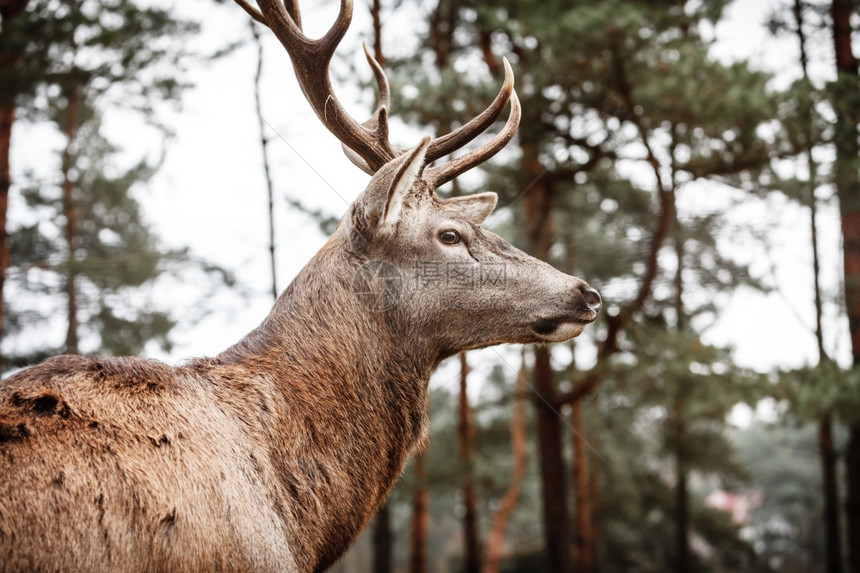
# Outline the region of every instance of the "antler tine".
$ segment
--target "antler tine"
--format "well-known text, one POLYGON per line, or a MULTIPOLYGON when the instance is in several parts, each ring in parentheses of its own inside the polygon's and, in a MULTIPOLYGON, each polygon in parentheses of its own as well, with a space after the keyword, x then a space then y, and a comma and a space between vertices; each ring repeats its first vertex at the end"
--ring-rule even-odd
POLYGON ((505 76, 503 84, 497 96, 487 109, 464 125, 448 134, 435 139, 428 150, 426 160, 429 163, 462 147, 489 128, 498 118, 508 103, 514 88, 514 75, 507 58, 503 58, 505 76))
MULTIPOLYGON (((505 77, 502 87, 493 102, 479 115, 464 125, 448 134, 433 140, 428 149, 425 161, 429 163, 462 147, 489 128, 498 118, 511 99, 516 97, 514 90, 514 74, 507 58, 503 58, 505 77)), ((365 44, 364 49, 367 60, 373 70, 379 89, 379 104, 374 115, 362 124, 365 128, 375 131, 377 139, 381 144, 388 146, 394 157, 404 152, 388 143, 388 134, 387 111, 390 106, 390 90, 386 74, 365 44)), ((440 185, 489 158, 500 150, 510 140, 519 125, 519 101, 515 104, 516 114, 512 106, 511 118, 515 117, 515 123, 507 134, 511 122, 510 118, 502 133, 485 146, 463 157, 475 161, 467 164, 458 160, 441 167, 427 170, 428 176, 433 173, 444 174, 450 169, 453 174, 438 183, 440 185), (481 152, 490 151, 486 155, 481 152)), ((355 164, 368 173, 373 173, 363 159, 344 146, 345 153, 355 164)))
MULTIPOLYGON (((294 70, 302 90, 314 111, 326 127, 352 152, 359 157, 365 166, 358 165, 370 173, 374 173, 381 167, 396 156, 387 142, 387 121, 384 128, 386 137, 382 141, 378 136, 380 129, 367 127, 360 124, 347 113, 334 94, 329 75, 329 66, 335 50, 346 32, 352 19, 352 0, 341 0, 340 12, 331 29, 320 39, 312 40, 303 34, 300 14, 295 0, 287 0, 289 9, 279 0, 257 0, 261 14, 287 51, 294 64, 294 70)), ((248 11, 242 0, 236 1, 248 11)), ((380 119, 385 114, 376 113, 380 119)), ((254 18, 254 12, 252 7, 250 13, 254 18)))
POLYGON ((481 147, 438 167, 426 168, 422 178, 430 184, 432 188, 436 188, 453 179, 468 170, 486 161, 503 148, 513 137, 519 125, 521 114, 520 103, 515 91, 511 90, 510 97, 511 111, 505 126, 493 139, 481 147))
POLYGON ((283 0, 286 10, 291 19, 295 22, 296 26, 301 30, 303 29, 301 18, 301 14, 298 5, 298 0, 283 0))
MULTIPOLYGON (((388 112, 391 106, 390 87, 386 74, 365 43, 362 44, 366 58, 374 74, 378 89, 378 104, 375 113, 361 125, 373 134, 380 145, 388 148, 393 156, 400 156, 405 151, 389 143, 388 112)), ((351 161, 365 172, 370 174, 374 173, 362 157, 344 145, 343 148, 344 152, 351 161)))
POLYGON ((366 43, 362 43, 363 49, 367 60, 374 74, 378 89, 378 99, 379 101, 377 111, 383 106, 390 109, 391 105, 390 88, 387 76, 382 67, 370 51, 366 43))
POLYGON ((265 18, 259 10, 251 5, 245 0, 235 0, 236 3, 241 7, 256 21, 264 25, 268 26, 268 23, 265 18))

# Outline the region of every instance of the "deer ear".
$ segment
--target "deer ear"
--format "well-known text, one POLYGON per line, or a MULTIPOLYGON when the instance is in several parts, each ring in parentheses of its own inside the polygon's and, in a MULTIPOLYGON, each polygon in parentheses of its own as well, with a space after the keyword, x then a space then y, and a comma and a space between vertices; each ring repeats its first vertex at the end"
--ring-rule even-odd
POLYGON ((397 160, 391 162, 399 165, 389 187, 387 201, 377 227, 393 227, 399 220, 401 211, 408 194, 424 166, 425 155, 431 140, 430 136, 425 136, 417 146, 405 154, 403 159, 397 160))
POLYGON ((494 209, 497 203, 498 197, 496 193, 492 192, 487 192, 472 195, 450 198, 444 201, 445 206, 452 209, 473 222, 480 225, 494 209))
POLYGON ((431 140, 430 136, 425 136, 417 146, 383 166, 372 178, 366 190, 356 204, 356 213, 359 217, 358 226, 364 230, 371 232, 392 230, 399 220, 402 210, 410 191, 424 166, 425 155, 431 140))

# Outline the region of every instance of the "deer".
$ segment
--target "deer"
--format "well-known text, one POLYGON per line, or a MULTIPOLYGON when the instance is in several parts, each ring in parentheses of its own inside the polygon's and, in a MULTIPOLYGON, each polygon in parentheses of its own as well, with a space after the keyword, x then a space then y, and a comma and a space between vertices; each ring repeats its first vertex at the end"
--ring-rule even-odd
POLYGON ((579 335, 599 315, 601 296, 585 282, 528 255, 480 225, 497 205, 492 191, 444 199, 436 193, 438 187, 491 158, 513 138, 521 116, 511 65, 504 60, 505 79, 497 96, 484 111, 454 131, 436 138, 425 136, 413 148, 401 149, 389 143, 390 88, 383 69, 364 47, 378 87, 379 106, 363 124, 348 114, 335 95, 329 77, 330 61, 352 19, 352 0, 342 0, 336 22, 321 39, 305 37, 297 4, 291 0, 257 0, 257 6, 235 0, 252 17, 270 28, 286 49, 307 102, 354 163, 371 176, 368 185, 346 211, 333 234, 284 291, 260 325, 234 345, 213 357, 189 359, 176 366, 140 357, 59 356, 16 373, 0 383, 0 571, 324 571, 344 553, 386 498, 411 455, 428 441, 428 380, 442 360, 463 351, 505 343, 542 344, 564 341, 579 335), (481 146, 437 166, 432 163, 461 149, 495 123, 509 104, 510 113, 501 130, 481 146))

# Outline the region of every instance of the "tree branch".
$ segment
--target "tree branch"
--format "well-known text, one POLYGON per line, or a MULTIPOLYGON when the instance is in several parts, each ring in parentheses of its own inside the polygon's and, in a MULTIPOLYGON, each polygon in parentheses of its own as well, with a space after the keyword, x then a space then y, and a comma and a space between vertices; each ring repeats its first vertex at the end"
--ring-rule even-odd
POLYGON ((618 30, 611 30, 609 41, 617 88, 625 105, 630 120, 639 132, 646 151, 648 163, 652 166, 656 179, 659 208, 657 225, 652 236, 646 261, 646 266, 639 289, 634 299, 627 305, 621 308, 617 315, 611 315, 606 318, 607 326, 606 336, 598 348, 598 364, 579 381, 575 382, 572 390, 556 397, 553 404, 557 407, 582 399, 593 391, 604 379, 610 356, 619 350, 617 338, 630 321, 635 313, 642 309, 650 295, 659 270, 658 255, 671 229, 674 213, 673 189, 667 185, 660 171, 660 164, 649 140, 648 133, 635 110, 637 106, 620 51, 617 36, 618 30))

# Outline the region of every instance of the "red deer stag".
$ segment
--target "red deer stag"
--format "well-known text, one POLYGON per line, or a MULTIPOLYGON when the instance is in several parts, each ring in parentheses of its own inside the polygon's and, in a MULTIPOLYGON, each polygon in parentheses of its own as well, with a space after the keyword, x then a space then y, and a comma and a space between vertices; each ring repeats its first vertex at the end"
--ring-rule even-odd
POLYGON ((428 379, 441 360, 458 352, 503 343, 545 343, 573 338, 597 317, 601 297, 585 283, 527 255, 479 225, 496 205, 493 192, 442 200, 434 189, 492 156, 511 139, 519 123, 520 110, 508 62, 500 94, 484 112, 452 133, 402 151, 388 143, 388 82, 378 64, 369 56, 379 87, 381 103, 372 118, 362 124, 349 117, 333 93, 328 74, 329 62, 351 19, 351 0, 343 0, 336 23, 322 39, 312 41, 303 35, 298 10, 277 0, 258 0, 259 9, 237 0, 253 17, 271 28, 288 51, 303 91, 319 117, 360 167, 373 175, 368 186, 347 211, 333 235, 287 288, 261 326, 215 358, 195 359, 177 367, 139 358, 58 357, 13 375, 0 385, 0 571, 323 571, 342 555, 388 494, 411 452, 425 440, 428 426, 428 379), (426 166, 466 144, 493 124, 510 102, 511 112, 504 128, 486 144, 441 166, 426 166))

